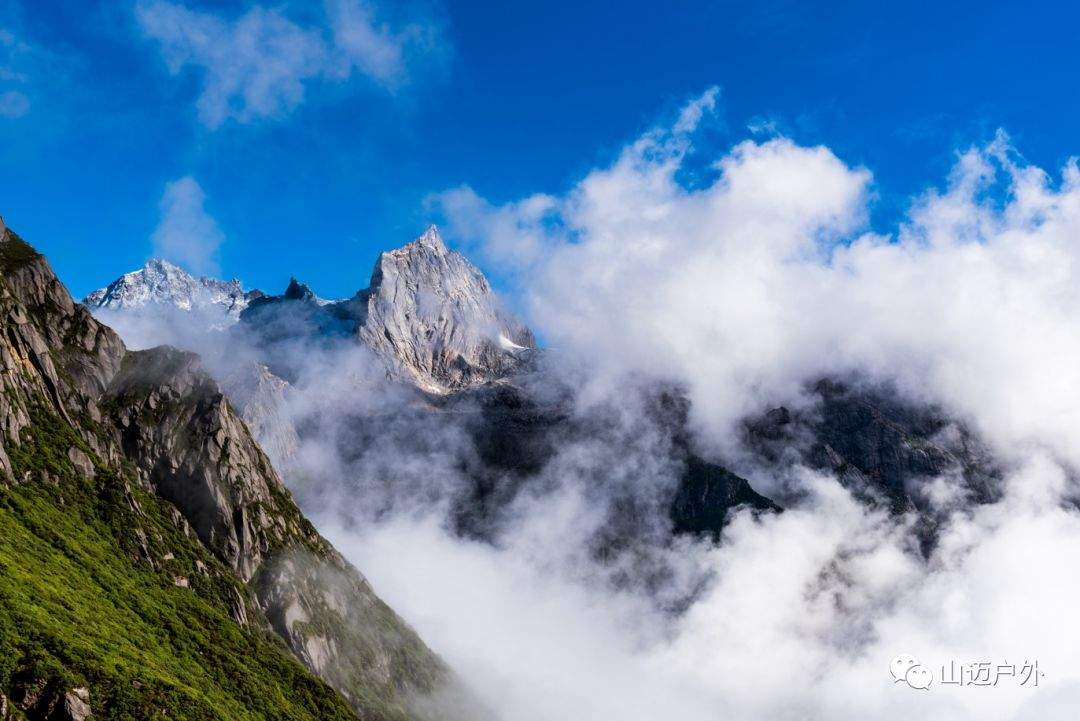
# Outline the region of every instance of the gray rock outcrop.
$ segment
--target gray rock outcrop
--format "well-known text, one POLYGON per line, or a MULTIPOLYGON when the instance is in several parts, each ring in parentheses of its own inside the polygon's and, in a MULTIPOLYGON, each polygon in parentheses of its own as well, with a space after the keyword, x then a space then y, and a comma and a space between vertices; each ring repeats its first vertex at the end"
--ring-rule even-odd
POLYGON ((507 375, 520 366, 522 354, 536 348, 535 339, 528 328, 503 310, 485 276, 461 255, 447 249, 437 229, 433 226, 416 240, 401 248, 380 254, 368 289, 360 295, 366 305, 366 311, 357 331, 358 337, 397 372, 426 390, 440 392, 472 386, 507 375))

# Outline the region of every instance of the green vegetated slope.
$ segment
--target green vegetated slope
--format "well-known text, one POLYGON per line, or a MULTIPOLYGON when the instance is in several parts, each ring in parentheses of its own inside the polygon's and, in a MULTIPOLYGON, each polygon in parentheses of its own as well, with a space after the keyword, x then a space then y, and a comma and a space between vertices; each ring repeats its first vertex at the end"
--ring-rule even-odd
POLYGON ((103 467, 93 480, 79 477, 64 455, 72 434, 55 431, 61 424, 53 424, 52 432, 40 432, 13 460, 17 476, 36 465, 44 465, 54 482, 46 483, 33 470, 26 483, 0 487, 0 684, 16 702, 37 695, 48 701, 60 689, 91 688, 95 717, 114 719, 355 719, 342 698, 293 659, 282 643, 262 630, 242 629, 229 615, 227 584, 197 571, 195 563, 218 564, 176 529, 160 501, 144 493, 125 491, 123 479, 103 467), (137 527, 174 555, 159 571, 133 558, 137 550, 120 540, 137 527), (128 503, 135 503, 144 511, 138 519, 128 503), (190 579, 188 589, 174 585, 180 579, 190 579))

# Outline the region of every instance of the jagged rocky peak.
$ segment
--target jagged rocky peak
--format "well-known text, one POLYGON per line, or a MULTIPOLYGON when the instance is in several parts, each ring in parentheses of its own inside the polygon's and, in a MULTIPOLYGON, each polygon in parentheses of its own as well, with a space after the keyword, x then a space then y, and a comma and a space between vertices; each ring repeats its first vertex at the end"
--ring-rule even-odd
MULTIPOLYGON (((421 236, 403 247, 380 254, 368 287, 347 300, 323 301, 310 288, 293 278, 283 295, 255 299, 242 314, 244 326, 265 344, 294 341, 298 335, 355 339, 372 351, 386 366, 390 375, 433 393, 446 393, 503 378, 519 369, 537 345, 530 329, 504 309, 485 276, 462 255, 447 248, 436 226, 429 227, 421 236)), ((271 366, 288 378, 288 368, 271 366)))
POLYGON ((429 391, 444 392, 478 384, 507 375, 520 365, 523 353, 536 347, 535 337, 527 327, 503 308, 485 276, 462 255, 447 249, 436 226, 430 226, 419 238, 401 248, 380 254, 369 287, 358 296, 366 302, 366 316, 356 332, 363 342, 391 364, 393 369, 429 391))
POLYGON ((127 273, 108 285, 87 295, 82 302, 92 310, 132 311, 156 306, 208 313, 215 321, 219 316, 224 325, 235 322, 257 292, 245 292, 239 280, 223 281, 212 278, 194 276, 171 262, 161 259, 150 259, 141 269, 127 273))
POLYGON ((299 300, 312 301, 317 299, 314 293, 306 284, 300 282, 295 278, 291 278, 283 297, 288 300, 299 300))

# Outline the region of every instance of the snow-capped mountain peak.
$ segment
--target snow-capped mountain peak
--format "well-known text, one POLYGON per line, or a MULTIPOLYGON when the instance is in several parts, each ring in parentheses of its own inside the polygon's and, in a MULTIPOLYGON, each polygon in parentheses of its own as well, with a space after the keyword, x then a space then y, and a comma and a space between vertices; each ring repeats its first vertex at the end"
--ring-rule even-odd
POLYGON ((357 333, 360 339, 400 373, 428 390, 443 392, 484 382, 511 372, 520 363, 516 353, 536 346, 534 337, 527 327, 504 309, 484 274, 462 255, 447 248, 437 228, 433 224, 418 238, 402 247, 379 255, 370 286, 358 296, 366 302, 366 313, 357 333))
POLYGON ((169 307, 184 311, 201 311, 213 316, 220 315, 222 323, 226 325, 236 322, 241 311, 247 307, 252 295, 244 291, 239 280, 222 281, 212 278, 194 276, 178 266, 164 259, 152 258, 142 268, 125 274, 105 287, 92 292, 84 298, 83 303, 92 310, 130 311, 153 307, 169 307))
MULTIPOLYGON (((505 309, 484 274, 461 254, 448 248, 435 225, 429 226, 417 239, 379 255, 368 286, 349 299, 329 300, 319 297, 310 287, 293 277, 282 295, 266 296, 257 290, 245 293, 239 282, 196 277, 168 261, 155 259, 87 296, 84 302, 93 312, 124 312, 136 317, 145 309, 173 309, 195 314, 212 329, 223 329, 240 319, 247 334, 267 351, 278 341, 289 343, 305 333, 315 339, 354 340, 369 348, 385 364, 390 375, 436 393, 445 393, 482 384, 517 372, 529 359, 537 344, 529 328, 505 309)), ((280 365, 270 364, 274 371, 289 375, 280 365)))

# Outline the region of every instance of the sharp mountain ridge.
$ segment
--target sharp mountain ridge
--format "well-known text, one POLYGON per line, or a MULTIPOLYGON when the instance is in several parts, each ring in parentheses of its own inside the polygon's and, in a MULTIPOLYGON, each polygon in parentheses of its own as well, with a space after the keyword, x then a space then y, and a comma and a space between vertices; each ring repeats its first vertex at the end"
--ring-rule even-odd
POLYGON ((213 326, 223 328, 236 322, 251 300, 262 294, 258 291, 244 291, 238 279, 223 281, 208 277, 196 277, 167 260, 154 258, 147 261, 142 268, 125 274, 108 285, 89 294, 81 302, 92 310, 115 311, 132 311, 141 309, 172 308, 185 312, 202 314, 213 326))
POLYGON ((238 323, 245 340, 264 349, 272 372, 287 379, 293 374, 284 353, 274 353, 276 346, 301 340, 319 343, 351 339, 371 351, 385 368, 387 374, 432 393, 445 393, 479 385, 508 375, 526 363, 537 342, 527 326, 505 310, 484 274, 463 256, 447 247, 436 226, 430 226, 421 236, 400 248, 382 253, 377 260, 368 286, 344 300, 325 300, 293 277, 281 295, 267 295, 258 290, 244 291, 237 280, 227 282, 192 275, 167 261, 153 260, 85 297, 83 303, 94 312, 154 313, 166 308, 198 313, 212 329, 226 329, 238 323))

